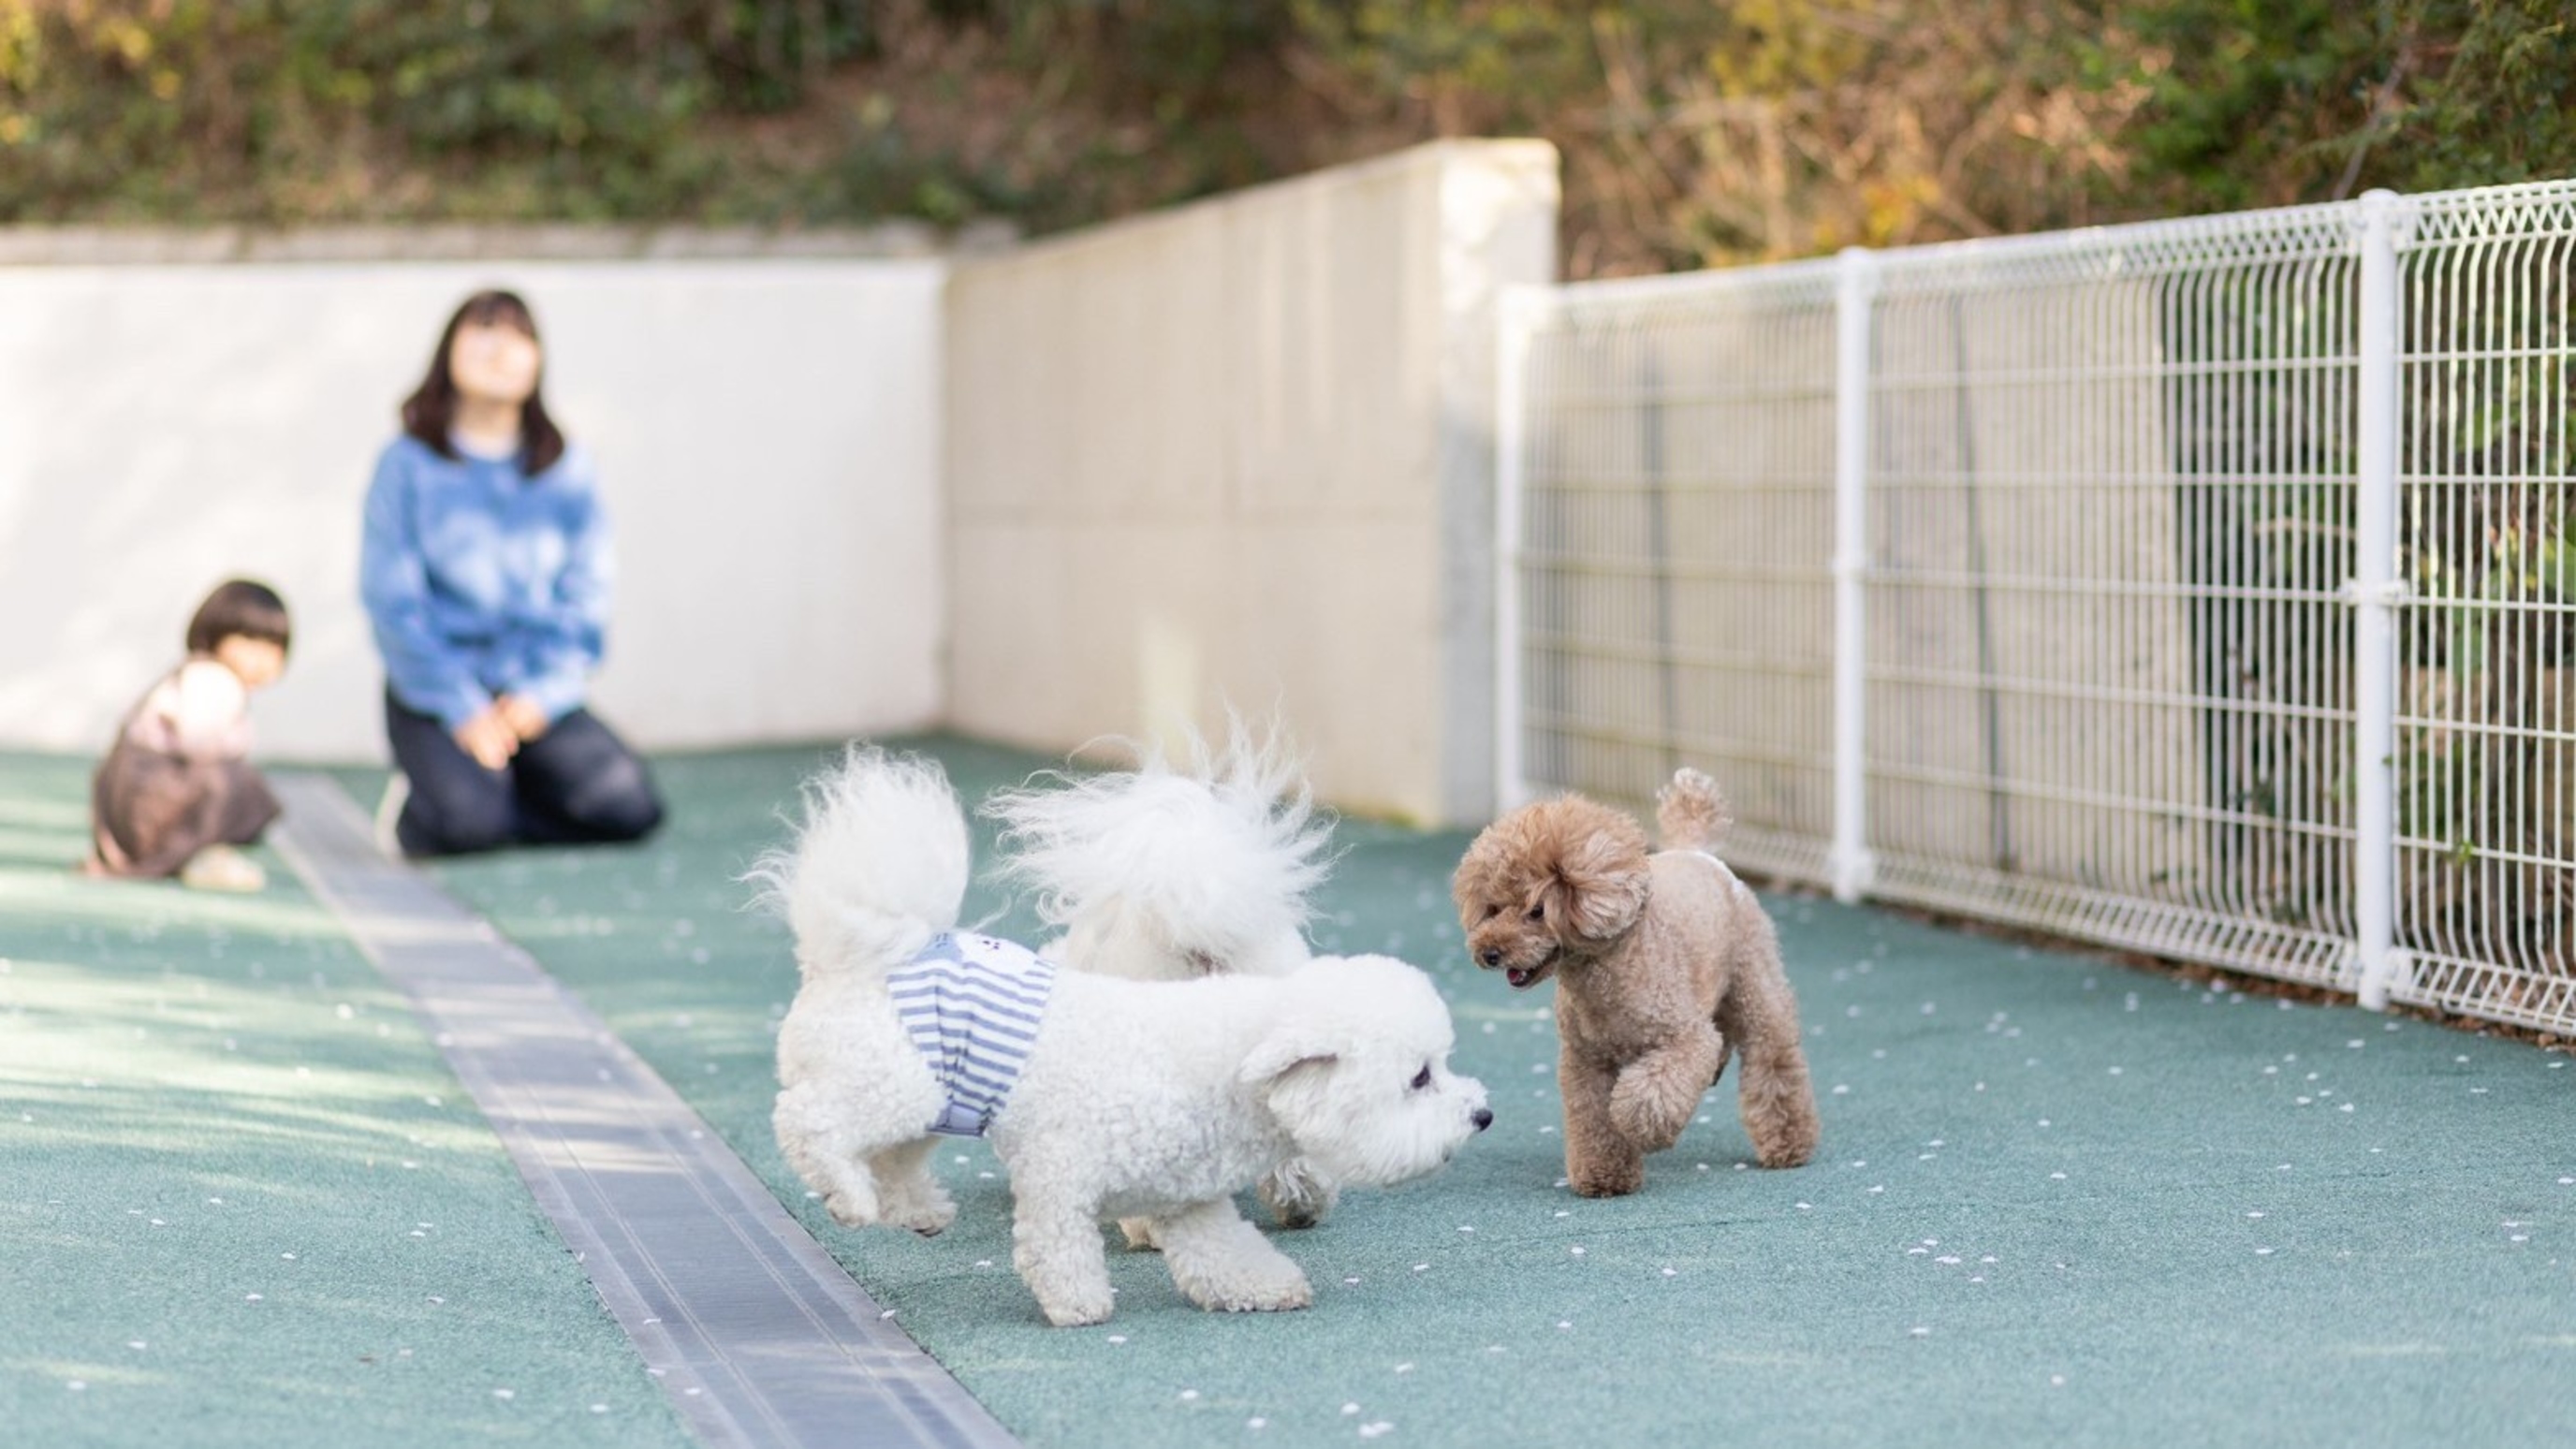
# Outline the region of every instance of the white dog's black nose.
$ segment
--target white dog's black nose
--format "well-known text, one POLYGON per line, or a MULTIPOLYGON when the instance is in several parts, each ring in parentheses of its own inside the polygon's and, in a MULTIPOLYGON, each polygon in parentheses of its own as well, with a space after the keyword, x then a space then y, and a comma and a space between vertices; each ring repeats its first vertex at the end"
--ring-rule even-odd
POLYGON ((1480 1107, 1471 1114, 1471 1121, 1476 1129, 1480 1132, 1489 1128, 1493 1120, 1493 1115, 1489 1108, 1480 1107))
POLYGON ((1489 948, 1480 954, 1479 958, 1483 965, 1487 967, 1499 966, 1503 959, 1503 951, 1499 948, 1489 948))

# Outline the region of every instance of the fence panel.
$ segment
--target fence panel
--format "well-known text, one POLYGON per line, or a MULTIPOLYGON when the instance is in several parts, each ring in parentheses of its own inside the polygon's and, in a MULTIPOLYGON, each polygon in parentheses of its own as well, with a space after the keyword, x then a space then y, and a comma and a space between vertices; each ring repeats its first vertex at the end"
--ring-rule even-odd
POLYGON ((2576 185, 2558 184, 2418 198, 2403 270, 2407 324, 2402 345, 2400 475, 2401 570, 2415 597, 2399 617, 2397 944, 2413 958, 2392 987, 2396 999, 2561 1030, 2576 1025, 2576 455, 2569 416, 2576 407, 2576 185))
POLYGON ((2324 984, 2349 984, 2351 796, 2334 788, 2352 735, 2347 607, 2336 594, 2351 568, 2330 541, 2349 534, 2354 470, 2347 435, 2355 380, 2355 239, 2341 212, 2308 211, 1891 254, 1882 264, 1873 370, 1866 810, 1881 896, 2324 984))
POLYGON ((1805 881, 1823 881, 1832 819, 1831 737, 1834 277, 1829 265, 1771 268, 1749 285, 1718 278, 1669 289, 1659 284, 1553 289, 1520 312, 1519 358, 1518 557, 1505 563, 1506 587, 1518 587, 1516 656, 1520 710, 1502 755, 1519 760, 1522 778, 1502 782, 1507 800, 1535 787, 1572 789, 1639 806, 1684 762, 1711 772, 1736 812, 1731 852, 1749 868, 1805 881))
POLYGON ((1821 882, 1835 818, 1836 725, 1855 726, 1858 840, 1871 894, 2377 997, 2380 958, 2394 999, 2567 1031, 2576 1017, 2576 182, 2258 213, 1874 254, 1843 305, 1865 309, 1865 398, 1837 397, 1830 263, 1547 289, 1516 310, 1521 368, 1509 381, 1515 599, 1506 791, 1568 787, 1641 806, 1677 762, 1710 768, 1738 802, 1744 865, 1821 882), (1867 422, 1863 466, 1846 470, 1865 508, 1861 720, 1833 718, 1832 534, 1836 404, 1867 422))

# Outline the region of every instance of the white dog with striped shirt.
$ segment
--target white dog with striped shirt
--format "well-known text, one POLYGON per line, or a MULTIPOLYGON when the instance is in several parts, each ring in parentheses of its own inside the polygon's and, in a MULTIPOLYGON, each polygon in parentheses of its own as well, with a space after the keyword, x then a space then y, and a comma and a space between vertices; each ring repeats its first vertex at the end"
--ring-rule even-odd
MULTIPOLYGON (((1180 980, 1218 974, 1285 975, 1312 959, 1303 928, 1311 913, 1308 895, 1328 874, 1332 826, 1318 817, 1296 750, 1276 720, 1261 729, 1231 713, 1226 742, 1217 748, 1188 731, 1177 750, 1106 737, 1094 746, 1122 746, 1135 757, 1135 767, 1083 775, 1050 773, 988 797, 978 811, 1002 827, 1001 875, 1033 893, 1039 916, 1057 932, 1039 951, 1069 968, 1143 980, 1180 980)), ((1317 1224, 1337 1200, 1337 1187, 1307 1161, 1285 1162, 1255 1185, 1257 1194, 1283 1228, 1317 1224)), ((1153 1246, 1152 1224, 1130 1218, 1121 1225, 1131 1245, 1153 1246)))
POLYGON ((1014 944, 956 929, 971 866, 964 812, 936 762, 854 747, 840 766, 808 786, 807 815, 793 848, 766 857, 753 875, 787 914, 803 979, 779 1032, 780 1091, 772 1123, 785 1156, 843 1226, 886 1224, 934 1235, 953 1221, 955 1205, 927 1168, 936 1134, 987 1134, 1009 1175, 1014 1201, 1015 1266, 1054 1325, 1100 1323, 1113 1310, 1101 1218, 1149 1218, 1180 1292, 1203 1308, 1232 1311, 1301 1309, 1313 1298, 1305 1275, 1238 1214, 1232 1196, 1284 1162, 1304 1158, 1343 1184, 1390 1185, 1435 1171, 1491 1119, 1482 1085, 1447 1070, 1454 1029, 1446 1006, 1422 971, 1386 957, 1321 957, 1285 975, 1216 974, 1199 980, 1148 982, 1055 968, 1014 944))

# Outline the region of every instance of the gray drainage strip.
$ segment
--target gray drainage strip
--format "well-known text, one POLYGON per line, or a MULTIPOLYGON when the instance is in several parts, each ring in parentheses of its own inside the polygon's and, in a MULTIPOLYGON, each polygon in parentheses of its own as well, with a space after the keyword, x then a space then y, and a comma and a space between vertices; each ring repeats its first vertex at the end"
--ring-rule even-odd
POLYGON ((590 1012, 519 949, 417 872, 383 858, 363 813, 331 779, 290 773, 272 781, 286 810, 272 843, 381 970, 409 994, 455 1073, 499 1135, 530 1190, 692 1430, 708 1445, 1008 1446, 1015 1439, 878 1308, 677 1095, 590 1012))

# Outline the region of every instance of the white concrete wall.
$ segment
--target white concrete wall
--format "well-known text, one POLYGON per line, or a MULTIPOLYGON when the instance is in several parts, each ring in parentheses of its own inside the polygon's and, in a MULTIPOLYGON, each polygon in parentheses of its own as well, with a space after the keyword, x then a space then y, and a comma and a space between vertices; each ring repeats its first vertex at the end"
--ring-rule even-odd
POLYGON ((1212 730, 1227 704, 1280 714, 1309 752, 1318 793, 1335 804, 1434 822, 1478 822, 1490 812, 1493 770, 1491 304, 1502 285, 1553 279, 1557 185, 1554 149, 1538 142, 1448 142, 959 263, 947 294, 951 724, 975 734, 1063 752, 1105 733, 1159 735, 1184 722, 1212 730))
POLYGON ((254 704, 263 755, 316 760, 381 759, 380 675, 355 590, 360 505, 373 462, 455 302, 481 285, 509 285, 530 297, 548 346, 547 399, 568 432, 596 452, 617 532, 620 581, 609 657, 593 696, 600 713, 645 747, 688 747, 923 727, 941 720, 943 571, 939 404, 943 260, 873 258, 85 264, 0 265, 0 620, 0 747, 98 750, 123 708, 177 653, 188 614, 226 574, 259 575, 281 588, 297 618, 297 643, 285 681, 254 704))

